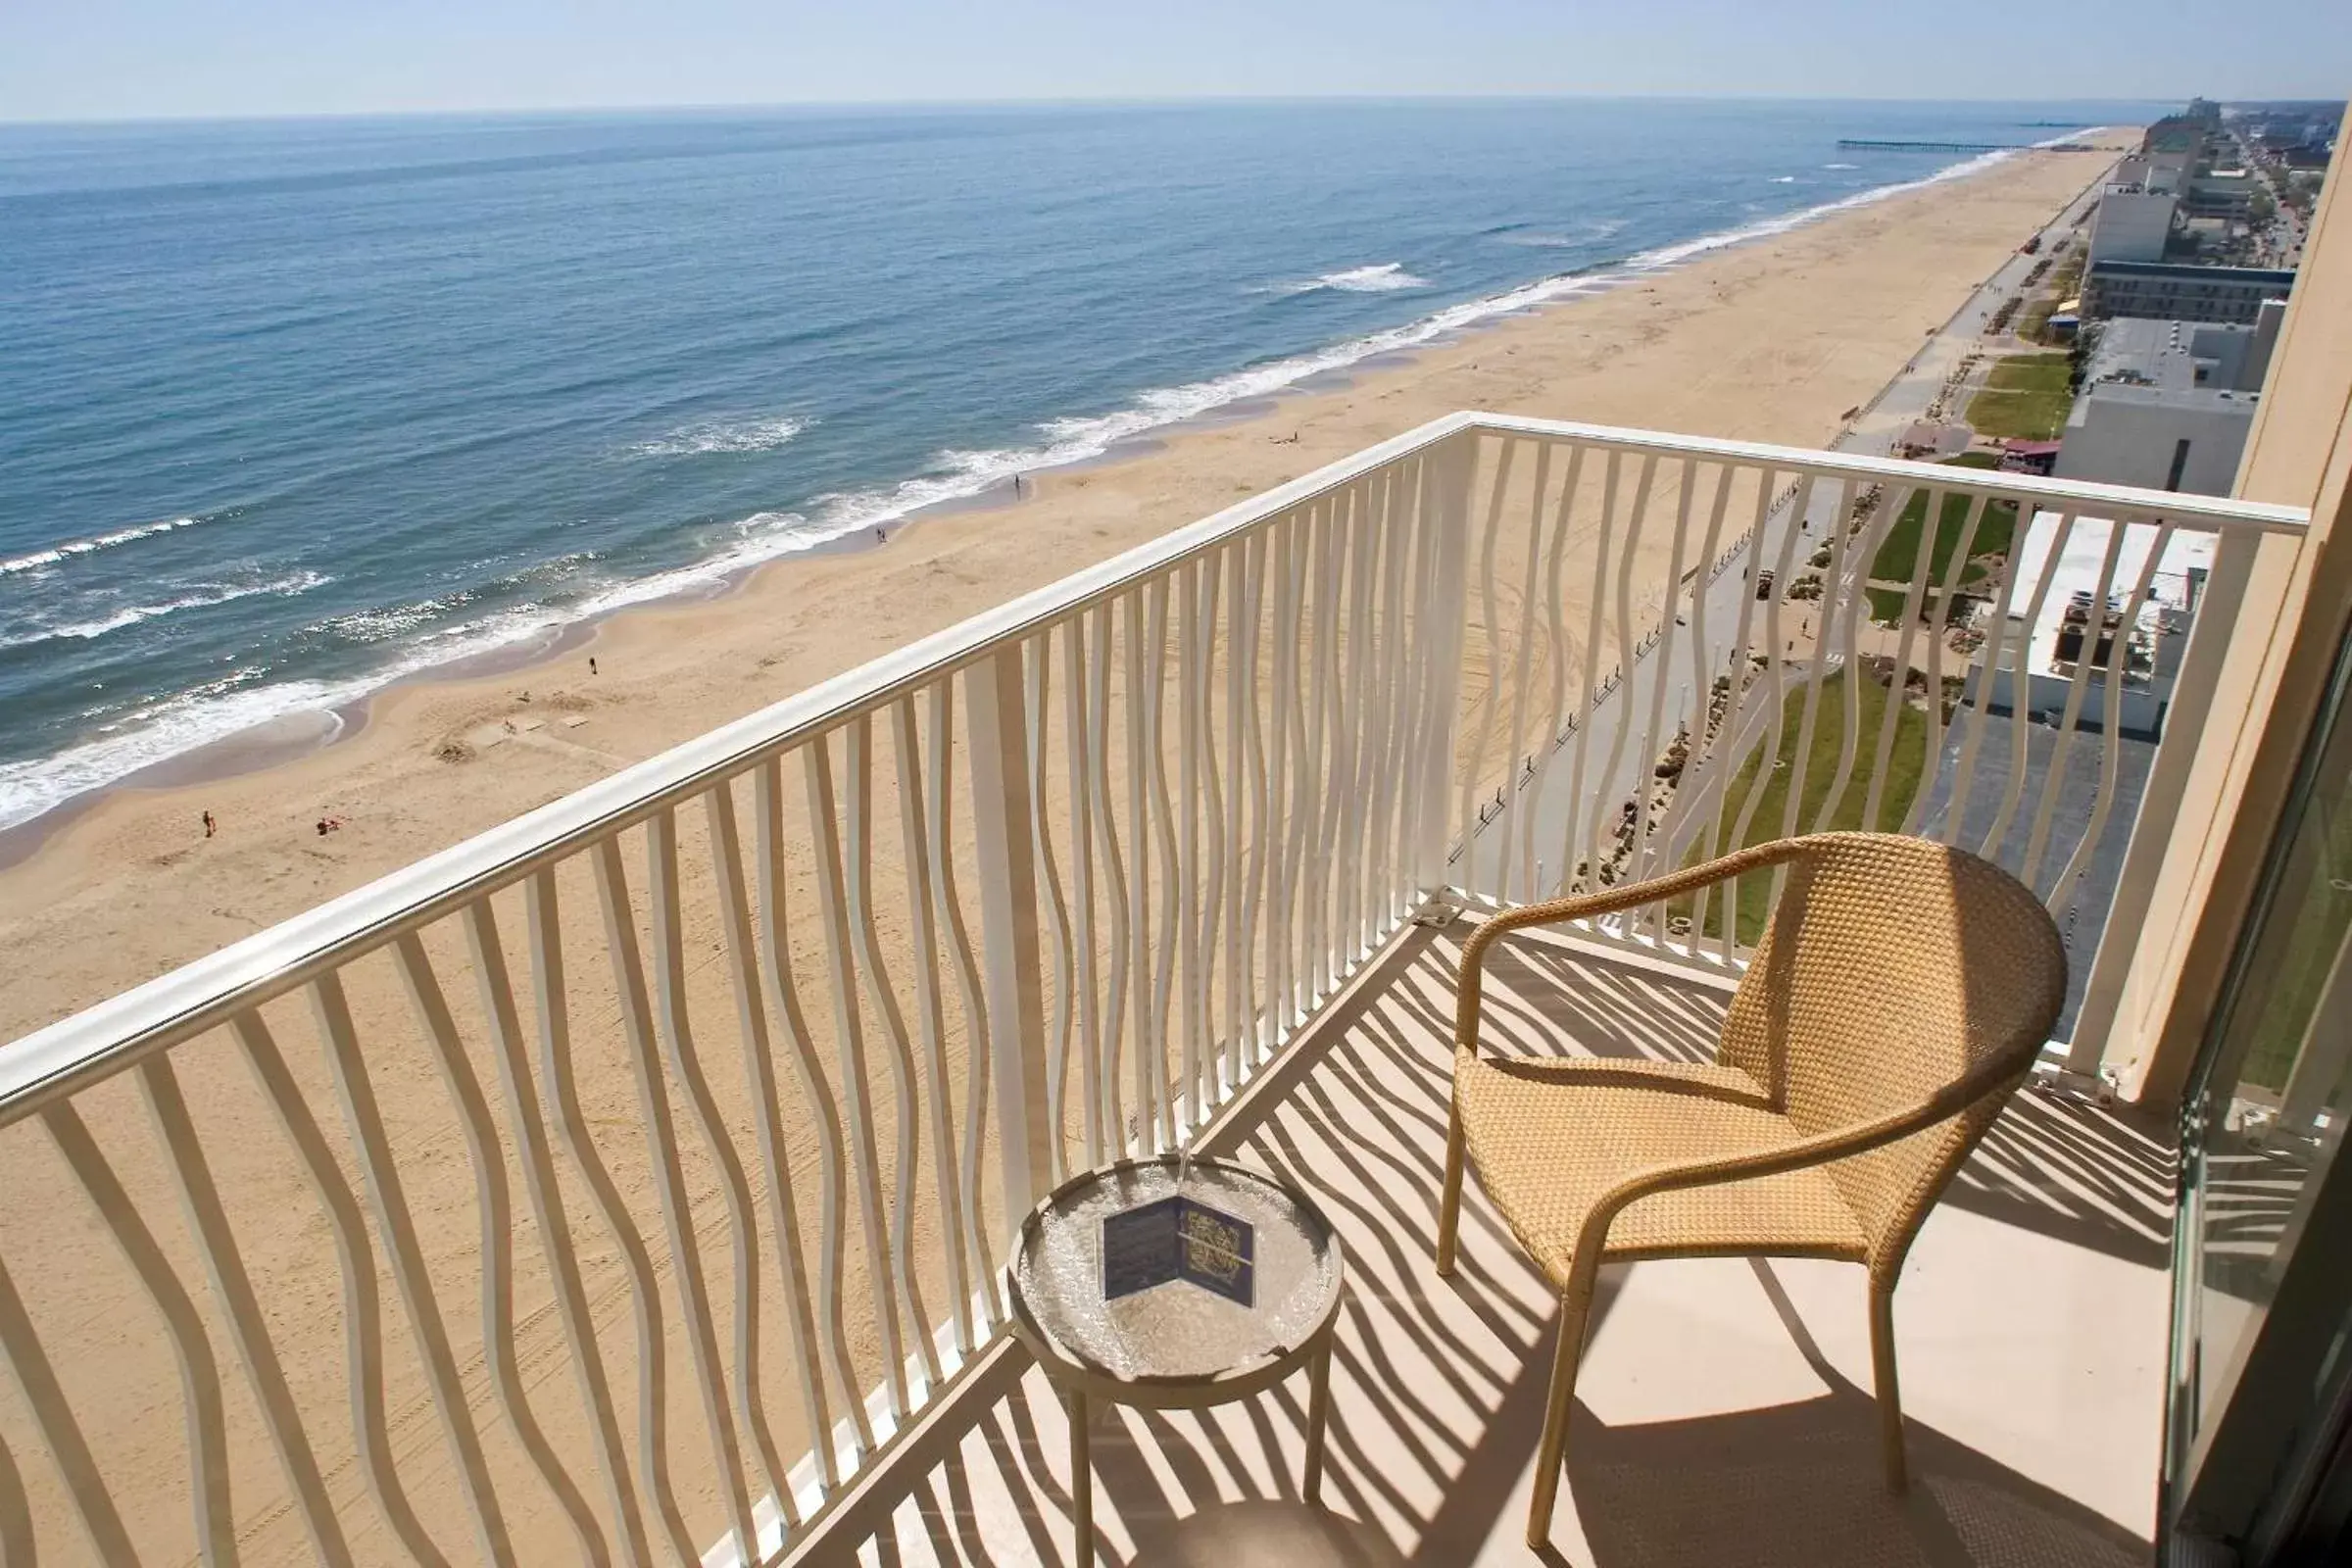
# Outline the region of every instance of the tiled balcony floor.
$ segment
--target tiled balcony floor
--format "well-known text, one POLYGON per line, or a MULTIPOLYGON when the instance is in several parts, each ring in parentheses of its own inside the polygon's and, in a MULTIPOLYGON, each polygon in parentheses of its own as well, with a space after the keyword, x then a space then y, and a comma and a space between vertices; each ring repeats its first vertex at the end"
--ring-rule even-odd
MULTIPOLYGON (((1103 1411, 1094 1438, 1099 1556, 1103 1563, 1243 1565, 1572 1563, 1623 1568, 1777 1564, 1807 1568, 2139 1564, 2150 1557, 2165 1336, 2169 1155, 2123 1117, 2031 1089, 2021 1096, 1919 1238, 1895 1305, 1914 1488, 1900 1500, 1884 1492, 1870 1396, 1863 1274, 1857 1266, 1805 1260, 1644 1262, 1604 1275, 1549 1549, 1530 1553, 1521 1538, 1556 1315, 1550 1296, 1472 1186, 1457 1277, 1441 1282, 1429 1266, 1442 1159, 1456 929, 1408 930, 1223 1125, 1219 1147, 1310 1188, 1342 1232, 1351 1285, 1335 1363, 1330 1470, 1319 1511, 1297 1499, 1305 1386, 1198 1415, 1103 1411)), ((1070 1534, 1066 1427, 1054 1392, 1016 1353, 998 1352, 937 1432, 889 1468, 803 1560, 974 1565, 1067 1561, 1070 1534)), ((1496 955, 1488 1039, 1516 1051, 1693 1056, 1708 1052, 1724 990, 1539 937, 1496 955)))

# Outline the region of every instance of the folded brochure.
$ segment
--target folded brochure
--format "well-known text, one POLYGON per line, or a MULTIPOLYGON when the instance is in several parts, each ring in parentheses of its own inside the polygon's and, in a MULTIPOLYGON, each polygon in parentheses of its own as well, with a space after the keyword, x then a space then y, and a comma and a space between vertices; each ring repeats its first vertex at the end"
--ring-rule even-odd
POLYGON ((1102 1221, 1102 1295, 1106 1301, 1183 1280, 1246 1306, 1253 1305, 1254 1231, 1250 1223, 1187 1197, 1177 1196, 1152 1201, 1107 1216, 1102 1221))

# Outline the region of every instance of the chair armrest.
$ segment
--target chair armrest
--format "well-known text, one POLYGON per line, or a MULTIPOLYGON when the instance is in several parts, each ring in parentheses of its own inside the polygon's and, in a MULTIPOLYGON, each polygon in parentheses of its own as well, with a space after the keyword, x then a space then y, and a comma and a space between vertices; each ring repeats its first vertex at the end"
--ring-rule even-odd
POLYGON ((1866 1152, 1945 1121, 2023 1077, 2032 1068, 2032 1054, 2020 1058, 1994 1057, 1913 1106, 1783 1145, 1726 1157, 1662 1163, 1624 1176, 1595 1201, 1579 1235, 1574 1255, 1580 1267, 1588 1256, 1596 1264, 1610 1225, 1617 1214, 1636 1200, 1664 1192, 1763 1177, 1866 1152))
POLYGON ((1498 913, 1485 920, 1464 944, 1457 986, 1456 1052, 1476 1047, 1483 977, 1482 962, 1486 950, 1509 930, 1587 918, 1657 901, 1796 858, 1806 849, 1801 839, 1788 839, 1755 846, 1674 872, 1598 893, 1563 898, 1498 913))

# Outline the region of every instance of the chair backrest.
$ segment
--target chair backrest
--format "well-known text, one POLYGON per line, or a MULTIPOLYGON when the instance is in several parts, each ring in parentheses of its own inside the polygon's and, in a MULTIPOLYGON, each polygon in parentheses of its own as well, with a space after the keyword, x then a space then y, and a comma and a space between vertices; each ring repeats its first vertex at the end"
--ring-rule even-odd
POLYGON ((2068 966, 2059 933, 2038 900, 2007 872, 1972 855, 1920 838, 1841 832, 1796 840, 1784 892, 1727 1014, 1720 1055, 1766 1086, 1801 1133, 1818 1134, 1914 1106, 1982 1069, 1993 1076, 1988 1093, 1949 1119, 1878 1150, 1840 1159, 1826 1167, 1862 1223, 1874 1270, 1897 1265, 1928 1209, 2030 1068, 2063 1005, 2068 966))

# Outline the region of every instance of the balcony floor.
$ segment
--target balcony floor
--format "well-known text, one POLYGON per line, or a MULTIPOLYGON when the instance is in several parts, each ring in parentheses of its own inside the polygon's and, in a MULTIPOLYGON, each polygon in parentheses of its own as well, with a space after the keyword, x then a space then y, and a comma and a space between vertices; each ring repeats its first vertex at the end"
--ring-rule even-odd
MULTIPOLYGON (((2022 1094, 1920 1235, 1895 1300, 1913 1488, 1901 1500, 1884 1492, 1871 1403, 1863 1273, 1854 1265, 1806 1260, 1643 1262, 1604 1274, 1549 1549, 1532 1553, 1521 1541, 1557 1311, 1473 1183, 1456 1278, 1442 1282, 1429 1266, 1442 1163, 1456 928, 1407 930, 1220 1126, 1217 1147, 1310 1189, 1342 1232, 1351 1280, 1334 1369, 1330 1468, 1319 1511, 1297 1499, 1304 1385, 1200 1414, 1102 1411, 1094 1438, 1098 1544, 1102 1563, 1321 1566, 1325 1564, 1861 1565, 2122 1565, 2149 1560, 2165 1351, 2170 1159, 2164 1146, 2118 1115, 2034 1089, 2022 1094)), ((865 1563, 976 1565, 1067 1561, 1070 1534, 1066 1426, 1054 1392, 1018 1352, 1000 1351, 856 1506, 847 1506, 805 1560, 865 1563)), ((1692 1057, 1709 1052, 1723 987, 1541 936, 1497 951, 1487 1017, 1491 1040, 1520 1051, 1692 1057)))

